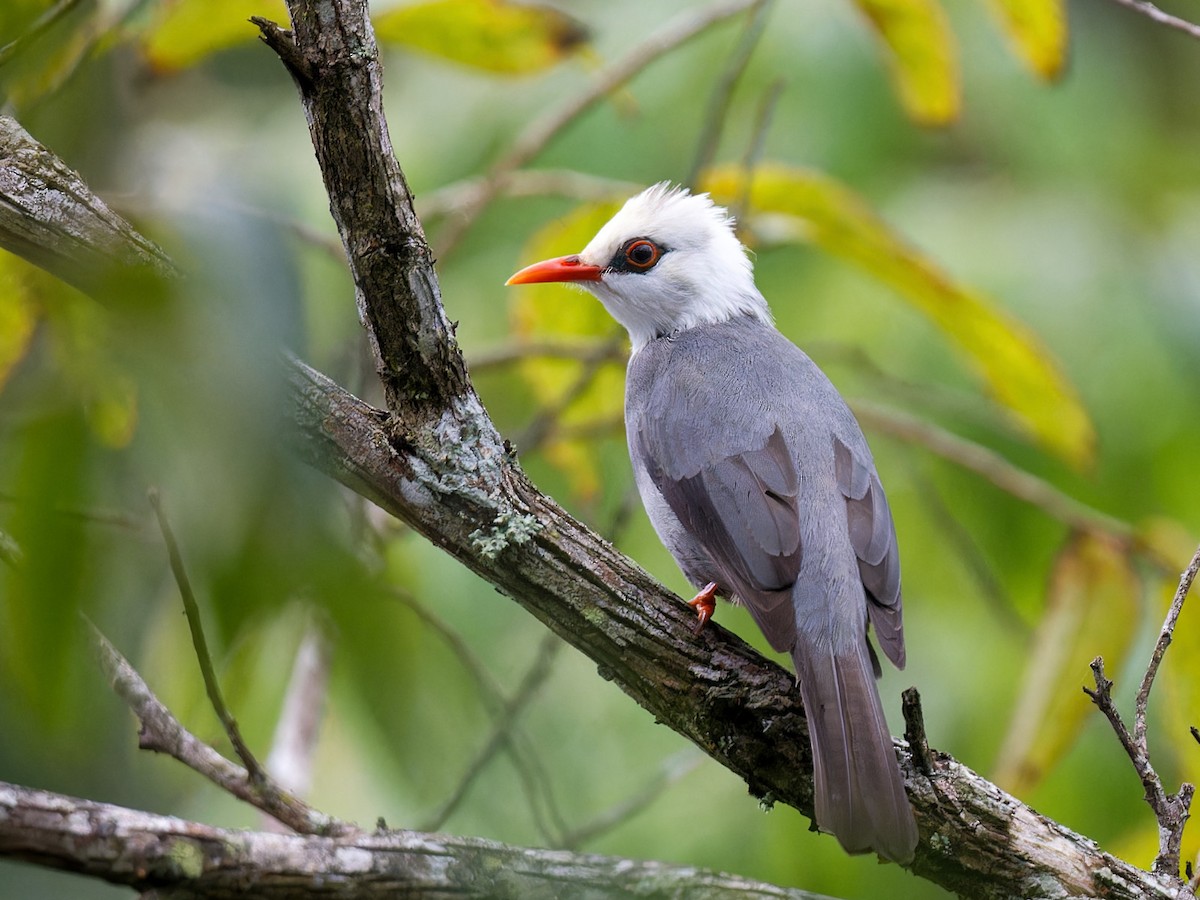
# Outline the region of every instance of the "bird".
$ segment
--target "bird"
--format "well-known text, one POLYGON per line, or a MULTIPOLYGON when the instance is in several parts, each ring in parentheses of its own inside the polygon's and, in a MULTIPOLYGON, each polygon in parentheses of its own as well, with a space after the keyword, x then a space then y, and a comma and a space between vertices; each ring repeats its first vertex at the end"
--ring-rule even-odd
POLYGON ((700 590, 689 603, 697 610, 698 631, 713 613, 717 596, 743 604, 776 652, 791 654, 808 723, 814 767, 814 821, 820 830, 834 834, 847 853, 873 852, 901 864, 912 861, 919 835, 875 681, 882 672, 868 630, 897 669, 905 666, 899 553, 893 518, 865 438, 852 412, 828 378, 806 354, 776 329, 766 300, 755 284, 751 259, 735 232, 735 221, 707 195, 661 181, 627 200, 580 253, 537 262, 509 277, 507 285, 564 282, 591 292, 631 337, 625 392, 625 427, 635 482, 651 523, 689 581, 700 590))

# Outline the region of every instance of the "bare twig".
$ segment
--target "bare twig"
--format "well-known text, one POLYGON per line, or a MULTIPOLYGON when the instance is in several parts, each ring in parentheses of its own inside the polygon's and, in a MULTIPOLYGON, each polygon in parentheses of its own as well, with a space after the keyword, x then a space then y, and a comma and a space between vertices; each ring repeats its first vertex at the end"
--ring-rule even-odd
POLYGON ((1065 524, 1080 530, 1101 531, 1122 539, 1134 539, 1133 525, 1088 506, 1063 492, 1048 482, 1015 466, 993 450, 946 431, 938 426, 893 409, 862 400, 854 400, 850 405, 863 426, 924 447, 934 453, 980 475, 1002 490, 1037 507, 1065 524))
POLYGON ((764 30, 771 5, 770 0, 757 0, 737 44, 723 68, 711 94, 698 141, 696 154, 684 184, 695 186, 703 170, 707 168, 715 157, 720 141, 722 130, 728 118, 729 105, 738 82, 745 71, 764 30))
POLYGON ((587 822, 563 834, 557 846, 567 849, 575 849, 626 822, 648 807, 673 785, 697 769, 705 758, 692 748, 665 758, 652 781, 635 794, 599 814, 587 822))
POLYGON ((472 354, 469 359, 470 370, 475 373, 505 366, 530 358, 544 358, 569 359, 590 362, 598 359, 624 363, 629 356, 625 342, 612 340, 589 340, 584 342, 561 340, 546 340, 515 343, 497 347, 472 354))
POLYGON ((607 342, 597 349, 592 357, 584 360, 584 364, 575 379, 554 402, 546 405, 512 442, 519 450, 527 451, 541 446, 554 430, 562 414, 589 388, 604 365, 612 361, 627 346, 624 330, 614 332, 607 342))
POLYGON ((1187 21, 1163 11, 1147 0, 1112 0, 1119 5, 1123 6, 1143 15, 1160 24, 1188 35, 1194 38, 1200 39, 1200 26, 1187 21))
POLYGON ((291 792, 299 796, 307 795, 311 786, 314 758, 328 688, 331 652, 330 643, 321 622, 314 616, 309 616, 296 653, 282 707, 266 762, 266 770, 291 792))
POLYGON ((1189 565, 1182 575, 1135 700, 1134 725, 1131 733, 1115 706, 1111 691, 1113 684, 1105 675, 1103 658, 1097 656, 1091 664, 1096 689, 1082 688, 1105 715, 1143 784, 1146 800, 1157 818, 1159 832, 1159 850, 1152 869, 1160 877, 1179 878, 1182 836, 1194 793, 1194 785, 1184 782, 1174 795, 1167 794, 1161 779, 1151 763, 1147 737, 1147 707, 1155 676, 1170 643, 1185 599, 1200 569, 1200 547, 1198 547, 1189 565))
POLYGON ((190 584, 178 545, 171 530, 157 490, 152 488, 147 494, 155 512, 168 554, 171 569, 180 593, 193 644, 209 700, 237 754, 256 783, 266 781, 266 774, 242 738, 236 720, 224 701, 203 630, 199 608, 190 584))
MULTIPOLYGON (((504 747, 525 788, 533 815, 541 822, 542 808, 560 832, 563 820, 547 774, 534 747, 522 731, 518 717, 513 714, 511 722, 505 722, 511 701, 505 698, 502 690, 477 656, 458 633, 432 611, 404 592, 394 590, 393 595, 413 612, 447 644, 473 679, 478 696, 497 726, 497 733, 503 738, 499 745, 504 747)), ((449 798, 432 818, 428 830, 435 830, 449 816, 459 801, 449 798)), ((476 762, 472 762, 454 792, 464 794, 475 774, 476 762)), ((554 653, 547 650, 537 655, 531 673, 543 667, 543 657, 554 653)), ((544 650, 550 642, 559 643, 551 634, 543 642, 544 650)), ((492 745, 493 741, 486 741, 485 747, 492 745)))
MULTIPOLYGON (((642 184, 566 169, 529 169, 513 171, 506 176, 500 194, 508 197, 558 196, 581 201, 606 201, 627 196, 643 188, 642 184)), ((422 195, 417 202, 423 222, 432 222, 449 215, 466 215, 487 180, 484 175, 449 184, 422 195)))
MULTIPOLYGON (((521 713, 552 672, 552 664, 563 644, 554 634, 546 634, 534 661, 512 698, 505 703, 495 720, 493 730, 469 765, 452 793, 421 830, 438 831, 461 803, 474 781, 501 748, 512 743, 514 726, 518 721, 521 713)), ((553 802, 546 804, 545 812, 554 821, 546 822, 543 817, 543 810, 536 800, 541 792, 526 770, 518 766, 518 771, 524 782, 536 824, 544 839, 555 845, 566 828, 553 802)))
POLYGON ((975 537, 956 514, 956 510, 947 503, 935 481, 924 468, 913 465, 909 467, 909 476, 913 479, 925 506, 931 517, 948 539, 951 556, 959 562, 974 579, 979 594, 1000 623, 1015 633, 1028 635, 1032 629, 1019 613, 1000 579, 994 571, 975 537))
POLYGON ((786 83, 783 78, 775 78, 766 90, 760 103, 752 132, 741 162, 741 166, 746 175, 740 194, 730 208, 731 215, 739 222, 744 222, 744 214, 749 207, 750 192, 753 181, 752 175, 764 152, 766 139, 778 100, 781 96, 786 83))
POLYGON ((1200 569, 1200 547, 1198 547, 1188 566, 1181 575, 1178 585, 1154 648, 1144 676, 1135 700, 1135 738, 1144 745, 1146 736, 1146 713, 1150 692, 1165 653, 1173 638, 1174 631, 1185 600, 1200 569))
POLYGON ((905 739, 908 743, 912 755, 914 768, 928 776, 933 772, 934 768, 926 731, 920 694, 915 687, 911 687, 902 692, 902 711, 905 722, 905 739))
POLYGON ((276 819, 298 833, 334 836, 358 833, 357 826, 320 813, 266 778, 253 782, 245 769, 233 763, 189 732, 157 698, 140 675, 91 622, 89 624, 97 657, 113 688, 140 721, 139 746, 144 749, 167 754, 202 775, 222 789, 276 819))
POLYGON ((620 59, 603 69, 587 90, 571 98, 561 106, 534 120, 516 140, 509 152, 493 166, 473 198, 460 208, 460 217, 449 224, 439 238, 439 257, 444 259, 452 252, 481 211, 505 189, 510 174, 532 160, 569 124, 610 92, 624 84, 653 62, 714 25, 741 13, 761 0, 724 0, 701 9, 687 12, 672 20, 620 59))

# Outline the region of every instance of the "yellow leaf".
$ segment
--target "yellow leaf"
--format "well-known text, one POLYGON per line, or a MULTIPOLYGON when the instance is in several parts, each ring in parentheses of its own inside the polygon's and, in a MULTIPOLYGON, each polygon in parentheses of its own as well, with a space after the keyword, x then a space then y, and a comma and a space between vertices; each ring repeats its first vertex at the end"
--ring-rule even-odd
POLYGON ((1139 614, 1139 583, 1126 546, 1111 537, 1084 531, 1073 536, 1059 553, 1051 573, 1046 608, 1036 630, 1019 697, 1001 753, 995 780, 1018 795, 1037 784, 1067 752, 1094 707, 1081 688, 1092 683, 1088 664, 1097 656, 1104 656, 1107 672, 1121 671, 1137 630, 1131 626, 1139 614))
POLYGON ((118 344, 112 336, 112 321, 110 313, 90 298, 43 272, 31 269, 31 276, 41 297, 57 365, 66 383, 70 385, 84 412, 86 420, 97 440, 108 447, 124 447, 132 440, 138 419, 137 385, 111 349, 118 344))
POLYGON ((24 356, 29 346, 38 317, 38 308, 25 280, 23 264, 15 265, 17 258, 8 253, 0 252, 0 390, 2 390, 12 370, 24 356))
POLYGON ((923 125, 942 125, 954 119, 960 110, 960 80, 955 39, 944 11, 937 0, 854 0, 888 50, 888 61, 896 90, 909 116, 923 125))
MULTIPOLYGON (((533 284, 511 290, 513 331, 522 342, 550 341, 580 344, 581 358, 524 357, 518 368, 543 408, 557 408, 569 400, 557 420, 563 425, 584 425, 622 417, 624 364, 613 359, 597 364, 586 361, 584 351, 602 346, 604 341, 617 339, 619 329, 600 303, 580 290, 560 284, 533 284)), ((580 250, 612 215, 620 204, 589 204, 544 227, 533 236, 524 255, 529 262, 580 250)), ((545 449, 548 459, 568 475, 577 494, 587 497, 600 486, 594 452, 583 442, 552 438, 545 449)))
POLYGON ((254 40, 259 32, 248 20, 251 16, 261 16, 279 22, 288 22, 288 12, 283 0, 175 0, 155 4, 155 16, 141 36, 143 52, 153 67, 166 71, 182 69, 195 64, 214 52, 254 40))
MULTIPOLYGON (((995 308, 988 297, 955 283, 878 218, 862 199, 836 180, 817 172, 770 164, 755 169, 748 199, 751 215, 767 214, 790 225, 793 238, 809 241, 831 254, 855 264, 895 290, 930 319, 965 352, 993 395, 1010 413, 1019 427, 1043 446, 1079 468, 1091 463, 1095 438, 1091 421, 1071 385, 1062 377, 1046 348, 1028 328, 995 308)), ((709 171, 701 186, 722 202, 737 204, 745 195, 745 171, 731 165, 709 171)))
POLYGON ((1046 80, 1054 80, 1063 72, 1067 51, 1067 16, 1065 0, 991 0, 990 4, 1014 51, 1036 75, 1046 80))
POLYGON ((374 18, 375 32, 381 43, 401 45, 472 67, 503 74, 527 74, 551 67, 582 46, 588 38, 586 29, 576 20, 552 8, 500 0, 430 0, 389 10, 374 18))
POLYGON ((1137 522, 1134 536, 1138 550, 1143 553, 1156 565, 1166 572, 1173 572, 1189 561, 1197 546, 1197 540, 1184 524, 1164 516, 1151 516, 1137 522))

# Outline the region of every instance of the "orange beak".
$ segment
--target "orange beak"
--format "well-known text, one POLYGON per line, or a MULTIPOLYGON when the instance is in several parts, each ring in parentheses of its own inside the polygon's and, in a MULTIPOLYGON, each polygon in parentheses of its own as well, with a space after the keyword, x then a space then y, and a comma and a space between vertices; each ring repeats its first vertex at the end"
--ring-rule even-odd
POLYGON ((506 285, 531 284, 535 283, 597 281, 601 280, 601 267, 583 264, 578 255, 570 255, 537 262, 517 272, 507 280, 506 285))

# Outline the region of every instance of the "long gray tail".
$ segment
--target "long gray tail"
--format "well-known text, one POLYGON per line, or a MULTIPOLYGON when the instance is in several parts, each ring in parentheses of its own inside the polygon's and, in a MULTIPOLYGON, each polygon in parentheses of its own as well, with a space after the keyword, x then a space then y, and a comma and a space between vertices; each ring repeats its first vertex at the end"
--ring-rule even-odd
POLYGON ((815 768, 815 817, 820 829, 834 834, 848 853, 874 852, 901 863, 911 861, 919 837, 876 686, 865 638, 856 647, 839 652, 806 640, 802 634, 792 652, 808 721, 815 768))

